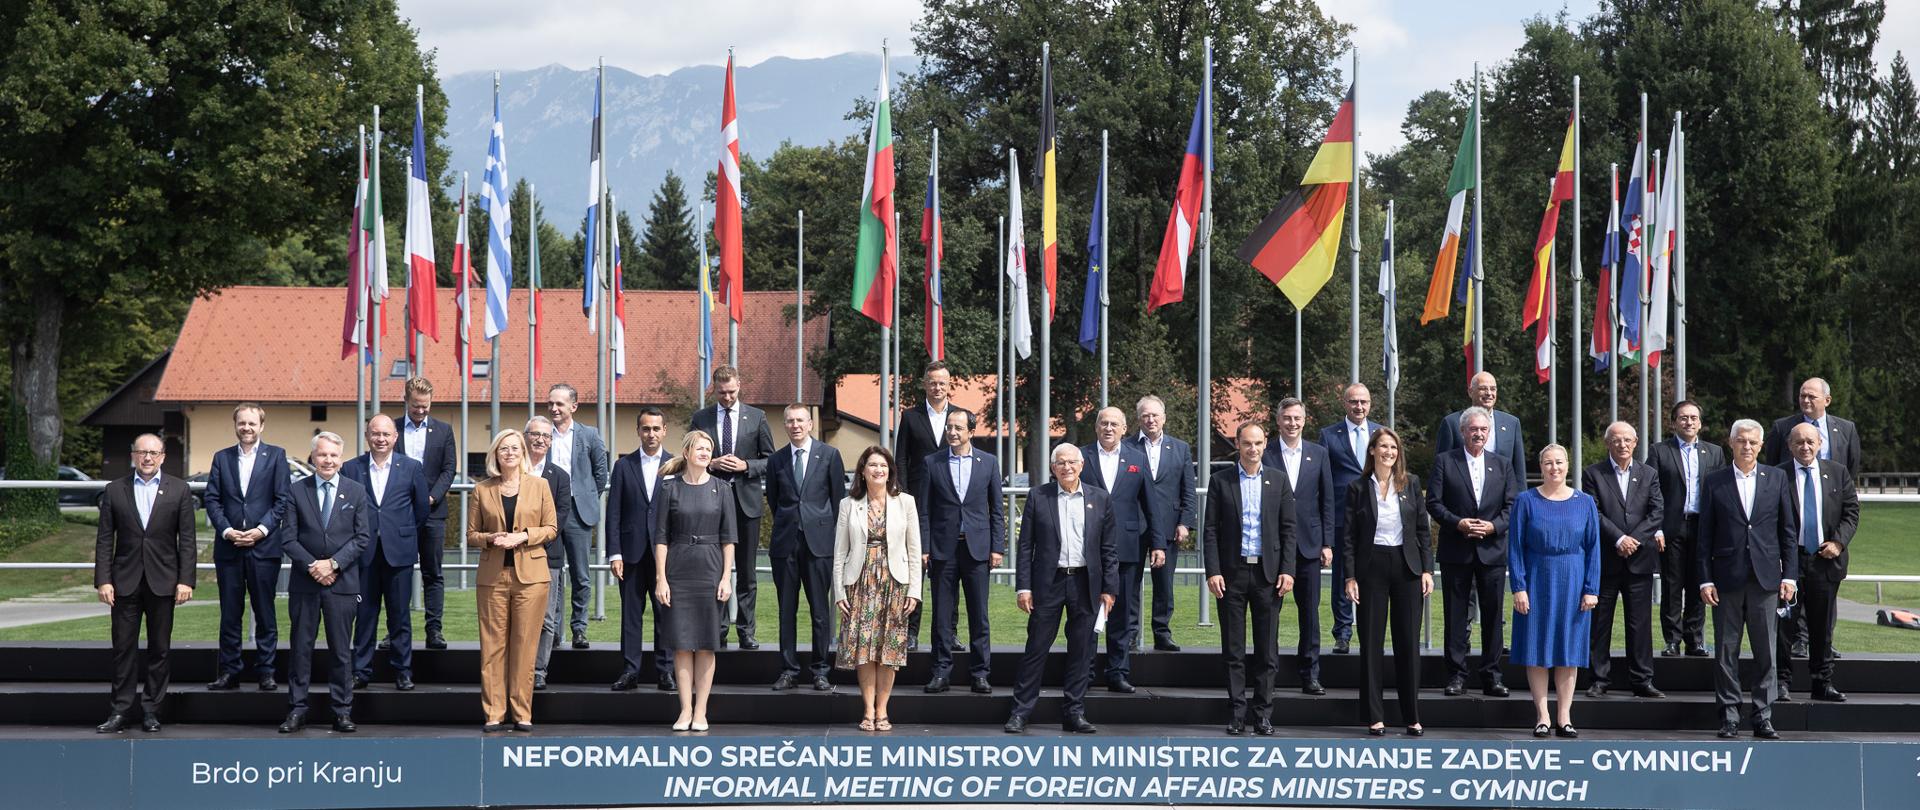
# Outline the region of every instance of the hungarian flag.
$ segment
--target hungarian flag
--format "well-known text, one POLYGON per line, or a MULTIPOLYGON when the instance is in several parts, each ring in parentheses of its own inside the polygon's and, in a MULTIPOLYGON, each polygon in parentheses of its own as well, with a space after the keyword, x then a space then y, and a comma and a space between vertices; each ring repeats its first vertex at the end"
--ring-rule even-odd
POLYGON ((1241 245, 1236 255, 1256 268, 1284 292, 1297 309, 1303 309, 1331 277, 1337 255, 1352 174, 1353 150, 1353 91, 1351 87, 1330 125, 1327 135, 1298 188, 1289 193, 1241 245))
POLYGON ((1176 187, 1174 203, 1166 226, 1149 296, 1148 311, 1184 299, 1184 273, 1195 239, 1202 207, 1206 174, 1210 169, 1210 155, 1206 155, 1203 126, 1209 112, 1210 88, 1203 87, 1193 117, 1176 187))
POLYGON ((851 298, 852 307, 884 327, 892 327, 894 319, 890 293, 895 283, 897 268, 895 245, 894 154, 892 140, 887 59, 884 51, 869 142, 851 298))
POLYGON ((1644 138, 1637 144, 1623 202, 1622 212, 1625 246, 1620 275, 1620 311, 1623 339, 1620 349, 1623 360, 1636 359, 1641 345, 1643 288, 1646 271, 1644 260, 1646 253, 1644 212, 1646 195, 1650 187, 1646 147, 1644 138))
POLYGON ((1644 344, 1648 362, 1655 368, 1659 368, 1662 352, 1668 348, 1671 300, 1671 269, 1677 214, 1677 179, 1679 155, 1679 131, 1676 127, 1664 158, 1665 166, 1657 196, 1657 208, 1652 238, 1649 242, 1649 263, 1650 268, 1648 314, 1644 344))
MULTIPOLYGON (((408 306, 412 331, 438 341, 435 260, 435 253, 431 229, 430 192, 426 162, 427 148, 424 136, 423 103, 417 106, 407 188, 408 217, 404 242, 409 264, 408 306)), ((409 355, 417 366, 420 359, 411 357, 414 344, 411 334, 408 341, 409 355)))
POLYGON ((744 312, 743 291, 742 214, 739 143, 734 84, 733 58, 730 52, 727 63, 721 122, 723 149, 719 160, 714 223, 714 233, 719 252, 720 294, 734 324, 742 321, 744 312))
POLYGON ((358 162, 356 186, 349 229, 347 294, 342 339, 342 359, 347 359, 362 343, 366 334, 363 329, 367 314, 366 240, 363 229, 364 209, 368 183, 363 129, 361 139, 361 156, 358 162))
POLYGON ((1049 59, 1043 54, 1042 101, 1040 139, 1040 164, 1036 167, 1040 173, 1042 197, 1042 236, 1043 292, 1045 299, 1046 317, 1050 323, 1055 314, 1057 294, 1057 244, 1056 141, 1049 59))
POLYGON ((452 271, 456 290, 454 299, 457 313, 457 327, 456 358, 461 376, 470 381, 472 372, 472 363, 470 342, 471 318, 469 301, 471 289, 472 268, 468 237, 468 200, 466 183, 464 176, 458 212, 452 271))
POLYGON ((941 264, 943 257, 943 233, 937 182, 938 152, 936 131, 935 146, 930 160, 920 242, 927 247, 924 278, 924 323, 923 336, 929 359, 935 361, 944 360, 944 318, 941 288, 941 264))
POLYGON ((1616 313, 1614 305, 1617 298, 1615 287, 1616 271, 1620 258, 1620 205, 1617 172, 1610 183, 1609 220, 1604 232, 1594 313, 1590 338, 1589 356, 1594 360, 1594 371, 1606 370, 1612 358, 1616 313))
POLYGON ((1476 179, 1476 143, 1479 112, 1476 105, 1468 118, 1452 167, 1447 187, 1449 205, 1443 241, 1436 258, 1421 317, 1421 325, 1447 316, 1449 312, 1449 290, 1453 287, 1467 201, 1468 192, 1474 188, 1476 179))

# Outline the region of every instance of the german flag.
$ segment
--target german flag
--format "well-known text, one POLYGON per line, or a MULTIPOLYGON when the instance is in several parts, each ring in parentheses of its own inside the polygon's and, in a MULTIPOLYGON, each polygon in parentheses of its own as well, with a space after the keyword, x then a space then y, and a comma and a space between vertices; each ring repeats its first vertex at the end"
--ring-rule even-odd
POLYGON ((1291 191, 1240 246, 1237 254, 1274 283, 1298 309, 1303 309, 1331 278, 1338 249, 1352 176, 1353 150, 1353 92, 1350 88, 1299 188, 1291 191))

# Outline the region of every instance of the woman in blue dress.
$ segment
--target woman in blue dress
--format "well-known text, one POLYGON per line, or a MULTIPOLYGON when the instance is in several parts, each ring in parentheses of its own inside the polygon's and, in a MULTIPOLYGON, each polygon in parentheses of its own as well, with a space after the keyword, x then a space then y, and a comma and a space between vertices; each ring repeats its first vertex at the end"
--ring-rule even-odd
POLYGON ((1514 610, 1510 660, 1525 667, 1536 714, 1535 736, 1578 737, 1570 715, 1577 670, 1588 665, 1591 611, 1598 602, 1601 554, 1597 507, 1593 498, 1568 486, 1569 463, 1566 449, 1555 443, 1541 449, 1538 459, 1544 483, 1540 487, 1522 492, 1515 500, 1510 517, 1509 576, 1514 610), (1550 727, 1547 700, 1550 671, 1558 709, 1550 727))

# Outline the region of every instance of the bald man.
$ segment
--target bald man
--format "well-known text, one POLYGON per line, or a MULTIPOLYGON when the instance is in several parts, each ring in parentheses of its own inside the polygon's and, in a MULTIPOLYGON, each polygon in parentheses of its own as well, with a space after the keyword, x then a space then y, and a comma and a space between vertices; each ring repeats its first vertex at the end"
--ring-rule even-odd
POLYGON ((1086 483, 1108 491, 1115 528, 1115 553, 1118 564, 1118 589, 1114 594, 1117 605, 1113 628, 1107 633, 1106 682, 1110 691, 1122 693, 1136 692, 1130 681, 1130 652, 1138 638, 1144 565, 1164 566, 1169 540, 1160 532, 1152 490, 1151 467, 1143 450, 1124 441, 1128 426, 1125 410, 1108 406, 1096 414, 1096 442, 1080 448, 1084 469, 1080 474, 1086 483))
MULTIPOLYGON (((1527 479, 1528 454, 1519 419, 1512 414, 1496 409, 1499 390, 1497 380, 1491 373, 1482 371, 1471 378, 1468 393, 1472 405, 1491 411, 1493 421, 1485 449, 1505 460, 1513 472, 1513 478, 1524 489, 1527 479)), ((1435 442, 1436 456, 1462 446, 1459 422, 1463 410, 1448 414, 1436 429, 1435 442)))
MULTIPOLYGON (((1798 412, 1774 421, 1766 442, 1766 463, 1785 468, 1792 460, 1790 432, 1800 425, 1811 425, 1819 434, 1818 459, 1835 462, 1846 468, 1851 475, 1858 475, 1861 470, 1862 458, 1861 442, 1856 425, 1851 421, 1827 412, 1832 400, 1831 387, 1825 379, 1814 377, 1803 382, 1797 393, 1798 412)), ((1793 658, 1809 658, 1809 636, 1805 611, 1794 611, 1789 622, 1783 624, 1782 646, 1788 649, 1793 658)))
POLYGON ((383 414, 375 414, 366 425, 367 452, 341 465, 340 475, 363 486, 371 503, 366 563, 356 570, 360 578, 359 599, 353 634, 354 689, 366 688, 372 679, 377 627, 382 599, 386 607, 389 661, 397 690, 406 691, 414 689, 411 673, 411 599, 414 567, 420 559, 419 534, 431 515, 430 485, 423 465, 403 452, 395 452, 400 436, 394 420, 383 414))
POLYGON ((1608 458, 1585 469, 1582 488, 1596 499, 1602 540, 1600 590, 1591 623, 1590 662, 1594 677, 1587 696, 1605 697, 1611 686, 1611 648, 1615 603, 1623 603, 1628 673, 1634 695, 1649 698, 1665 697, 1653 684, 1652 595, 1662 550, 1659 535, 1664 520, 1665 504, 1657 473, 1651 466, 1633 460, 1638 444, 1637 430, 1628 422, 1618 421, 1609 426, 1605 435, 1608 458))
MULTIPOLYGON (((1852 474, 1838 461, 1818 458, 1823 438, 1815 425, 1804 423, 1793 427, 1788 437, 1790 459, 1779 466, 1790 475, 1793 498, 1799 517, 1800 598, 1801 610, 1794 611, 1809 634, 1808 666, 1814 700, 1844 702, 1848 697, 1833 685, 1833 634, 1839 585, 1846 578, 1849 545, 1858 528, 1861 507, 1852 474)), ((1780 700, 1788 700, 1787 684, 1791 679, 1791 658, 1783 648, 1777 656, 1780 700)), ((1790 619, 1781 619, 1783 635, 1790 619)))
MULTIPOLYGON (((1333 535, 1337 545, 1345 536, 1346 492, 1351 483, 1361 477, 1368 444, 1373 434, 1383 427, 1370 419, 1371 397, 1366 385, 1355 383, 1344 389, 1342 403, 1346 418, 1320 429, 1319 443, 1326 448, 1331 464, 1333 503, 1333 535)), ((1354 609, 1343 588, 1332 588, 1332 634, 1335 654, 1348 654, 1354 623, 1354 609)), ((1345 570, 1342 555, 1334 554, 1331 564, 1333 583, 1343 583, 1349 576, 1345 570)))

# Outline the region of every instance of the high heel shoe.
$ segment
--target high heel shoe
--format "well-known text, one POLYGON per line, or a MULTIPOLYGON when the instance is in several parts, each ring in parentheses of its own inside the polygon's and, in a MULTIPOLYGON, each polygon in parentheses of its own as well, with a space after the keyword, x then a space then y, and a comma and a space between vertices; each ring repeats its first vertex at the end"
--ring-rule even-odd
POLYGON ((1368 727, 1367 732, 1368 736, 1379 737, 1384 736, 1384 725, 1379 726, 1372 726, 1368 727))
POLYGON ((1406 727, 1405 732, 1407 736, 1418 737, 1424 736, 1425 732, 1424 727, 1419 725, 1411 725, 1406 727))
POLYGON ((691 723, 690 719, 679 719, 671 727, 672 731, 680 732, 689 731, 691 723))

